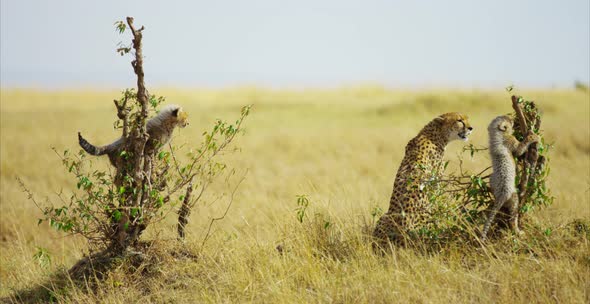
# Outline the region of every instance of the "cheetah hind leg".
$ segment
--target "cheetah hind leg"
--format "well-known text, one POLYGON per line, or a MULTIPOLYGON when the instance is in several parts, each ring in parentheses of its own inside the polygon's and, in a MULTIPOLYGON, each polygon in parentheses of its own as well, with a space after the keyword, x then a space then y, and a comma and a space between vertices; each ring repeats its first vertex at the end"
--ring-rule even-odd
POLYGON ((373 239, 372 246, 374 251, 377 252, 384 253, 392 249, 396 245, 403 245, 403 239, 399 233, 399 226, 396 222, 392 214, 388 213, 380 218, 376 225, 375 229, 373 233, 373 239))
POLYGON ((520 235, 525 234, 519 228, 518 222, 519 216, 519 201, 517 193, 513 193, 509 200, 507 202, 510 209, 510 213, 509 224, 511 229, 516 235, 520 235))
POLYGON ((493 205, 492 204, 488 210, 488 215, 482 231, 481 236, 482 241, 486 240, 489 229, 496 215, 500 209, 504 204, 507 201, 497 200, 496 200, 493 205))

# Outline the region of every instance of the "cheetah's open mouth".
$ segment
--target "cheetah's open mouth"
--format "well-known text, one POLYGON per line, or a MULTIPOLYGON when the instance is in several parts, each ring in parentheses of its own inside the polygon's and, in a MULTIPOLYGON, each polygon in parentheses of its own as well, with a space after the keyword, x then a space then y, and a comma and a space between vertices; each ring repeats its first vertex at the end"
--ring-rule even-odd
POLYGON ((469 131, 464 131, 466 132, 462 132, 458 133, 459 138, 461 138, 461 140, 466 141, 468 140, 468 137, 470 133, 469 131))

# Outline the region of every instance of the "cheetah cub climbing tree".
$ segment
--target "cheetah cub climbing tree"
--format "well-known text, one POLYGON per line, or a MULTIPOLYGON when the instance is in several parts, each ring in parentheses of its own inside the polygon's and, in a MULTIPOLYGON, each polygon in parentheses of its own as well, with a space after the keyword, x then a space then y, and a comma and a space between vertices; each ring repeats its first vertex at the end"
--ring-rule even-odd
MULTIPOLYGON (((249 113, 250 106, 243 107, 238 119, 233 124, 217 119, 211 131, 196 133, 203 134, 202 143, 196 145, 186 144, 186 148, 179 148, 171 144, 174 130, 188 126, 188 114, 178 105, 159 106, 165 103, 165 98, 149 94, 144 81, 144 66, 142 44, 144 26, 137 28, 132 17, 127 17, 126 22, 120 21, 115 24, 117 32, 123 33, 128 29, 132 35, 131 45, 121 44, 117 51, 122 55, 131 54, 133 58, 131 64, 137 79, 136 88, 124 90, 121 98, 114 101, 117 113, 115 128, 122 131, 121 137, 107 146, 93 146, 78 133, 78 142, 83 149, 78 153, 71 153, 67 150, 58 154, 67 169, 78 181, 71 197, 59 197, 65 205, 58 207, 42 207, 35 202, 43 212, 44 216, 39 222, 48 221, 55 229, 71 234, 81 235, 89 241, 92 251, 99 252, 97 256, 113 257, 126 254, 138 245, 142 232, 152 223, 160 221, 171 211, 178 211, 178 238, 183 240, 191 209, 199 201, 210 184, 222 177, 228 186, 233 184, 232 194, 244 178, 229 183, 236 170, 231 170, 217 157, 221 152, 232 152, 232 142, 243 129, 242 124, 249 113), (108 155, 114 170, 92 169, 93 163, 107 159, 90 157, 88 155, 108 155), (184 155, 182 159, 174 154, 184 155)), ((210 220, 203 244, 208 237, 213 222, 224 218, 224 214, 210 220)), ((226 201, 228 210, 234 195, 230 197, 219 197, 216 201, 226 201)), ((33 201, 34 197, 21 181, 24 190, 33 201)))
MULTIPOLYGON (((527 212, 537 207, 545 206, 552 203, 553 199, 545 182, 549 171, 547 154, 549 150, 549 146, 543 141, 541 126, 541 113, 534 101, 525 100, 522 96, 512 95, 511 99, 514 112, 514 129, 511 135, 522 143, 528 146, 523 153, 516 153, 515 158, 516 170, 515 174, 516 190, 517 196, 515 200, 519 201, 517 213, 516 215, 509 205, 504 205, 500 210, 500 223, 501 227, 511 226, 513 230, 518 232, 520 227, 515 226, 515 216, 520 217, 525 216, 527 212)), ((489 226, 492 219, 491 217, 486 220, 486 225, 489 226)))

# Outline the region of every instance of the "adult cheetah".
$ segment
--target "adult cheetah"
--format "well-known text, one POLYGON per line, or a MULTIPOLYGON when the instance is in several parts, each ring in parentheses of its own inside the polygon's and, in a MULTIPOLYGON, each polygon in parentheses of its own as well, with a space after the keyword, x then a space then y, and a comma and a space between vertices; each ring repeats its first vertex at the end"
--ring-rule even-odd
POLYGON ((407 236, 418 230, 429 222, 431 207, 428 202, 424 188, 426 183, 434 178, 440 170, 442 163, 442 159, 446 145, 451 141, 459 139, 466 141, 473 129, 470 124, 467 116, 455 112, 440 115, 427 124, 406 146, 404 158, 398 170, 395 180, 388 211, 378 221, 373 234, 375 245, 385 249, 390 241, 395 244, 404 244, 407 236))

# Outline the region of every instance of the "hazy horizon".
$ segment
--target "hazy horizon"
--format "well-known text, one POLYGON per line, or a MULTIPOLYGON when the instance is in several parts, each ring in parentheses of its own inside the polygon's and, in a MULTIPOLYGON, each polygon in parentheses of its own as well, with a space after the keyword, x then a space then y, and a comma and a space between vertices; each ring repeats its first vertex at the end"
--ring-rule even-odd
POLYGON ((16 2, 0 1, 0 81, 2 88, 119 88, 135 84, 129 56, 121 57, 115 52, 118 42, 130 43, 130 33, 119 35, 112 24, 130 15, 135 17, 136 25, 145 25, 144 40, 146 83, 152 87, 194 87, 215 88, 249 86, 280 88, 311 88, 368 85, 401 88, 442 87, 467 88, 501 88, 511 84, 520 87, 572 87, 575 81, 590 83, 590 3, 586 0, 559 2, 543 0, 477 2, 469 1, 321 1, 276 2, 271 0, 246 2, 220 1, 213 3, 203 1, 170 3, 131 1, 120 3, 110 0, 92 4, 70 0, 53 2, 24 0, 16 2))

